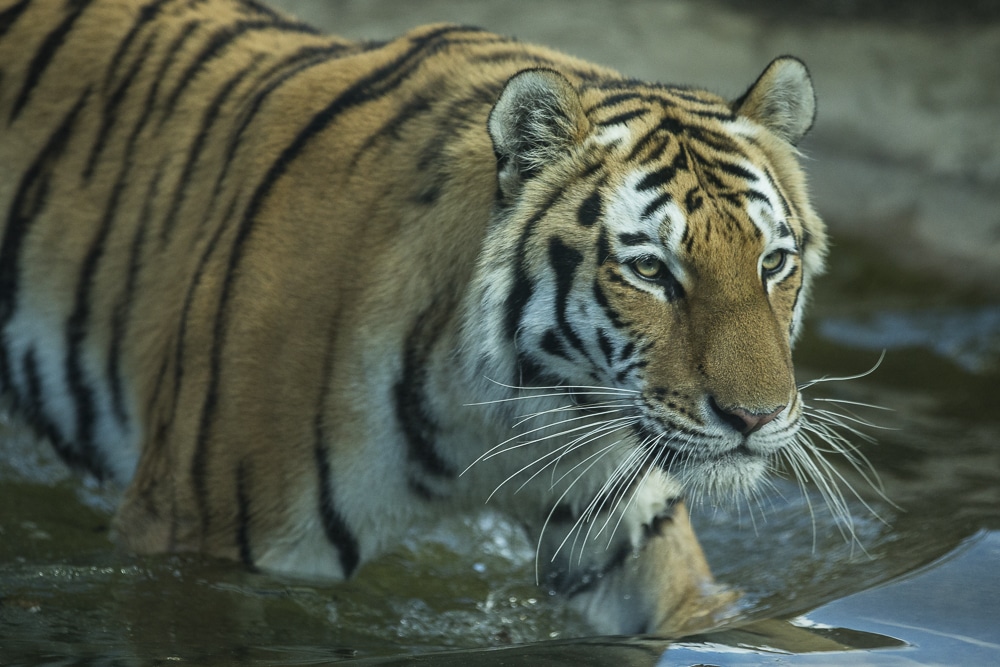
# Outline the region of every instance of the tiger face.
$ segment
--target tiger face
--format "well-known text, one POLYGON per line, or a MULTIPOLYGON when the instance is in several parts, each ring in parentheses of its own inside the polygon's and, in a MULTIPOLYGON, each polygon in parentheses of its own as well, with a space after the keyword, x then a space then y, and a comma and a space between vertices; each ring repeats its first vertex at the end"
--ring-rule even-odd
POLYGON ((517 385, 561 387, 595 415, 610 415, 631 430, 637 449, 649 452, 648 461, 679 479, 690 490, 745 493, 753 490, 774 458, 798 434, 801 403, 794 378, 790 349, 799 331, 810 280, 822 267, 824 240, 821 224, 809 205, 791 147, 812 123, 814 104, 807 72, 796 59, 780 59, 735 103, 688 90, 658 89, 639 94, 585 88, 579 94, 563 77, 543 71, 526 72, 512 79, 491 117, 491 131, 500 166, 502 228, 493 245, 515 271, 496 282, 509 285, 503 324, 517 351, 517 385))

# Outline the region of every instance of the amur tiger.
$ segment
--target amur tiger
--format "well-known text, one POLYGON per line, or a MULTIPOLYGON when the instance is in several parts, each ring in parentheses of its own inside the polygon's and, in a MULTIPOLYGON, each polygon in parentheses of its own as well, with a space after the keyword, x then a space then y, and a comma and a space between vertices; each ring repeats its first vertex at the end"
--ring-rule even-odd
POLYGON ((711 574, 687 519, 685 493, 747 494, 784 455, 807 444, 790 351, 799 331, 812 277, 821 271, 826 243, 823 225, 811 206, 794 147, 814 122, 814 91, 805 65, 790 56, 775 59, 741 97, 731 101, 694 88, 644 83, 547 49, 459 25, 428 25, 381 44, 326 36, 251 0, 1 0, 0 22, 0 383, 9 401, 70 463, 127 486, 114 526, 117 539, 135 553, 192 551, 239 560, 251 567, 309 577, 347 578, 415 525, 489 505, 517 518, 537 543, 541 585, 564 592, 600 632, 675 632, 691 626, 714 603, 711 574))

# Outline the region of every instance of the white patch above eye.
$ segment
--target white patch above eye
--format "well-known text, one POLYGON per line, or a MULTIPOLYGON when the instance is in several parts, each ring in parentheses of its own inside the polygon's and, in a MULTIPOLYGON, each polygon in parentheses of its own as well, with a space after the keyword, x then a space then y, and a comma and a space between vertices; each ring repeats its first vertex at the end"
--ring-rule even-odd
POLYGON ((682 209, 673 201, 663 196, 665 192, 662 188, 639 189, 639 185, 649 174, 642 172, 633 172, 611 195, 607 204, 605 220, 610 243, 618 262, 629 262, 644 257, 654 257, 663 261, 673 276, 683 284, 688 275, 678 260, 686 228, 686 217, 682 209))
POLYGON ((615 144, 627 142, 630 138, 631 134, 627 126, 623 123, 620 123, 612 125, 604 126, 592 136, 592 140, 599 145, 608 146, 615 144))
POLYGON ((755 179, 747 183, 747 189, 755 195, 748 198, 746 207, 748 216, 761 233, 764 239, 765 253, 779 248, 795 252, 798 248, 789 223, 784 220, 784 206, 780 195, 771 181, 765 173, 748 161, 744 161, 738 166, 754 175, 755 179))

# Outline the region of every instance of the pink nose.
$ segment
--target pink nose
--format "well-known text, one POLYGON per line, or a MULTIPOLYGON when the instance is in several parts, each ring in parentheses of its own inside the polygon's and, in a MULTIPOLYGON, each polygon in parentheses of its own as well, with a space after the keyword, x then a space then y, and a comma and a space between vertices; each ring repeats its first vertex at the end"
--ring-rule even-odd
POLYGON ((724 408, 717 403, 713 397, 708 400, 713 410, 720 418, 734 429, 744 435, 749 435, 759 430, 765 425, 774 419, 785 409, 784 404, 771 412, 751 412, 740 407, 724 408))

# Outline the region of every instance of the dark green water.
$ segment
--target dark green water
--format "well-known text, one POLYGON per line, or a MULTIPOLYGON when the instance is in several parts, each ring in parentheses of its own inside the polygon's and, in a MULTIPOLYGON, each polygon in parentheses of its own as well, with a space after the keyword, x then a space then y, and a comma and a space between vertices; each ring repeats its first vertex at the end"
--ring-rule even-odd
POLYGON ((365 568, 357 579, 342 586, 320 586, 243 572, 231 564, 169 556, 141 560, 116 552, 106 537, 116 491, 97 487, 66 472, 50 453, 17 428, 5 427, 0 442, 0 664, 324 664, 353 658, 355 664, 721 665, 920 664, 1000 665, 1000 365, 1000 298, 955 291, 926 276, 904 275, 885 266, 872 250, 843 244, 836 249, 796 356, 802 382, 824 375, 849 375, 869 369, 886 349, 882 366, 862 380, 817 385, 806 395, 878 404, 892 411, 856 408, 857 415, 886 428, 865 431, 878 437, 878 444, 858 443, 880 477, 887 501, 847 465, 838 468, 861 497, 847 496, 853 539, 827 510, 816 488, 803 495, 794 481, 780 479, 759 508, 694 506, 694 520, 718 579, 744 591, 739 617, 719 632, 671 644, 654 638, 588 638, 581 622, 532 584, 532 548, 509 521, 489 514, 447 526, 409 542, 403 550, 365 568))

